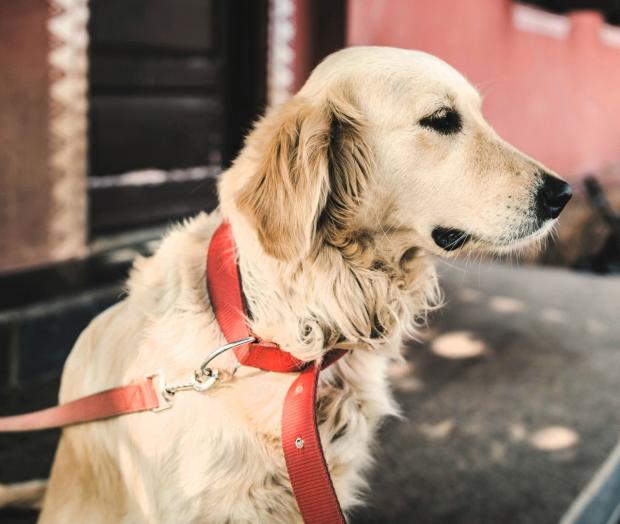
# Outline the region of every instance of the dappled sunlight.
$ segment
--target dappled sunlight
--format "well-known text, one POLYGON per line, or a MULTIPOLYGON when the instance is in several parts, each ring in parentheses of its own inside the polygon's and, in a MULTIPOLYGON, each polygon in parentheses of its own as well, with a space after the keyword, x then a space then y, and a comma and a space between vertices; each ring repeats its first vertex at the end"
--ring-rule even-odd
POLYGON ((510 439, 510 440, 514 442, 521 442, 527 438, 527 430, 523 424, 519 423, 514 423, 509 426, 508 430, 510 439))
POLYGON ((484 294, 480 291, 475 289, 469 288, 461 288, 458 293, 458 298, 461 302, 470 303, 480 303, 484 298, 484 294))
POLYGON ((407 393, 418 392, 424 390, 424 383, 420 380, 415 377, 409 376, 404 376, 399 378, 394 381, 394 387, 399 391, 407 393))
POLYGON ((423 435, 432 440, 441 440, 450 436, 455 427, 455 421, 452 419, 446 419, 436 423, 426 423, 420 424, 418 429, 423 435))
POLYGON ((607 326, 599 320, 593 319, 587 319, 586 324, 586 329, 590 334, 597 335, 604 334, 607 330, 607 326))
POLYGON ((396 361, 389 364, 388 370, 388 375, 394 378, 398 378, 406 376, 410 374, 414 371, 414 364, 408 361, 396 361))
POLYGON ((422 381, 414 376, 413 375, 415 368, 414 364, 408 361, 397 361, 391 363, 388 369, 388 374, 392 380, 396 390, 407 393, 418 392, 424 389, 424 385, 422 381))
POLYGON ((488 347, 482 340, 478 339, 474 333, 469 331, 456 331, 441 335, 434 339, 431 344, 431 351, 438 356, 449 359, 465 359, 478 357, 488 352, 488 347))
POLYGON ((545 308, 541 313, 541 318, 545 321, 551 323, 565 323, 568 321, 568 317, 567 313, 561 310, 553 308, 545 308))
POLYGON ((490 308, 494 311, 501 314, 506 314, 522 312, 526 309, 526 304, 521 300, 515 299, 510 297, 502 296, 495 296, 490 298, 488 303, 490 308))
POLYGON ((576 445, 579 441, 579 435, 573 430, 564 426, 550 426, 541 429, 532 434, 528 440, 531 445, 537 449, 544 451, 557 451, 567 449, 576 445))
POLYGON ((530 455, 535 450, 549 453, 549 460, 574 460, 580 440, 578 433, 569 427, 560 425, 546 426, 536 430, 530 430, 521 422, 508 423, 503 429, 498 428, 492 421, 484 418, 476 421, 462 419, 460 414, 455 414, 455 417, 444 418, 437 421, 419 423, 416 430, 429 441, 444 442, 452 438, 459 442, 458 446, 472 446, 472 459, 479 465, 483 463, 496 464, 502 464, 514 459, 515 453, 522 454, 525 446, 531 450, 530 455))

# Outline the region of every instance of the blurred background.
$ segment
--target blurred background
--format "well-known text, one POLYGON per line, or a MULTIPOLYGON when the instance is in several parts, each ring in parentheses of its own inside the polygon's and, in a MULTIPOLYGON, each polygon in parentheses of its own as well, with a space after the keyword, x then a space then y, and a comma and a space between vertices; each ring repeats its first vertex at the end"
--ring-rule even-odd
MULTIPOLYGON (((458 0, 13 0, 0 2, 0 414, 13 413, 54 403, 62 365, 75 339, 94 315, 122 298, 122 282, 135 255, 150 253, 169 224, 217 205, 215 186, 219 174, 234 158, 253 120, 270 104, 280 104, 297 91, 315 65, 330 52, 350 45, 382 45, 425 50, 458 68, 484 95, 484 115, 504 138, 570 180, 577 195, 562 215, 556 241, 519 265, 512 262, 440 265, 448 304, 432 323, 425 341, 407 346, 405 364, 393 367, 394 387, 406 420, 388 422, 382 431, 366 506, 355 514, 352 522, 549 523, 619 524, 620 520, 620 266, 620 0, 458 0)), ((48 475, 57 432, 0 438, 0 483, 48 475)), ((37 516, 33 511, 3 510, 0 522, 32 522, 37 516)))

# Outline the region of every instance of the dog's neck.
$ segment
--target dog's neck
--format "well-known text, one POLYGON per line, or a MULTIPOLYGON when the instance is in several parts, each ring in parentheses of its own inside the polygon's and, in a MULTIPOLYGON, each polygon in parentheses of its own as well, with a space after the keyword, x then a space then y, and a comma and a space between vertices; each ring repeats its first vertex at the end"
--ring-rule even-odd
POLYGON ((276 343, 299 359, 307 361, 318 359, 332 348, 355 349, 371 349, 388 353, 391 357, 398 351, 403 336, 415 337, 420 326, 425 322, 425 313, 439 301, 439 294, 433 265, 424 257, 420 257, 406 270, 401 267, 400 274, 392 269, 399 263, 395 261, 387 267, 359 267, 347 260, 338 248, 325 245, 315 256, 290 262, 280 261, 266 254, 250 225, 240 214, 232 212, 225 216, 231 223, 238 251, 238 262, 246 301, 251 314, 252 330, 262 338, 276 343))

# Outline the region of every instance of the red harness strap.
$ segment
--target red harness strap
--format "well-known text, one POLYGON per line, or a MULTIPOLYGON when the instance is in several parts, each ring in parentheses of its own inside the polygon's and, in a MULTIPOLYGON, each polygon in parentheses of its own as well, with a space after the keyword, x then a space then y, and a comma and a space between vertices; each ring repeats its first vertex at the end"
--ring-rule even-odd
POLYGON ((304 370, 292 384, 287 394, 283 408, 281 437, 288 473, 302 518, 306 524, 336 524, 345 522, 344 518, 325 459, 319 434, 316 411, 317 399, 317 383, 321 367, 311 366, 304 370))
MULTIPOLYGON (((344 355, 346 351, 334 350, 328 353, 321 364, 302 362, 275 345, 253 337, 258 341, 233 349, 240 364, 274 372, 301 372, 288 390, 282 413, 282 446, 291 483, 303 520, 307 524, 343 524, 345 520, 336 495, 322 449, 317 423, 316 402, 318 377, 321 371, 344 355)), ((151 377, 144 381, 103 391, 68 403, 31 413, 0 418, 0 433, 41 430, 94 421, 159 408, 161 399, 151 377)), ((212 306, 223 333, 229 343, 252 336, 248 328, 236 258, 236 249, 230 226, 226 221, 216 231, 209 245, 207 265, 207 282, 212 306)))
POLYGON ((228 342, 239 340, 253 336, 257 342, 237 347, 233 350, 239 362, 243 365, 262 369, 267 371, 286 372, 299 371, 306 367, 306 363, 295 358, 289 353, 282 351, 277 345, 260 340, 249 332, 246 320, 246 314, 242 296, 241 284, 236 261, 236 249, 229 222, 224 222, 216 230, 209 245, 207 260, 207 284, 212 307, 221 329, 228 342))
MULTIPOLYGON (((345 522, 331 479, 324 456, 318 431, 316 407, 317 384, 320 371, 344 355, 346 351, 334 350, 328 354, 321 365, 301 361, 270 343, 265 343, 258 338, 257 342, 235 348, 235 353, 240 364, 270 371, 289 372, 302 371, 287 391, 282 414, 282 444, 290 480, 303 519, 306 524, 336 524, 345 522)), ((219 324, 228 342, 253 336, 248 328, 236 258, 236 249, 229 222, 223 222, 215 232, 209 247, 207 261, 207 280, 211 304, 219 324)))
POLYGON ((160 400, 150 377, 144 381, 103 391, 84 397, 80 398, 65 404, 22 415, 0 417, 0 433, 8 432, 34 431, 69 426, 75 424, 94 421, 158 408, 160 400))

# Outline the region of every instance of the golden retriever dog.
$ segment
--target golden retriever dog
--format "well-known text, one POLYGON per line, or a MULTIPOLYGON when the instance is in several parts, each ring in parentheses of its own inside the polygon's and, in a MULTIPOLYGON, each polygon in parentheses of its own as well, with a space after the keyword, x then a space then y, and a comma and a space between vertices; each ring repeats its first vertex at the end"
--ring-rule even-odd
MULTIPOLYGON (((338 496, 345 511, 363 502, 364 475, 371 464, 371 443, 381 420, 397 411, 385 374, 389 361, 398 358, 403 337, 413 337, 441 300, 432 258, 474 252, 504 253, 536 243, 548 233, 571 194, 568 184, 502 140, 482 118, 480 94, 455 70, 440 60, 421 52, 377 47, 347 48, 328 57, 314 71, 300 92, 282 106, 271 109, 255 126, 233 166, 222 175, 219 187, 220 208, 173 228, 152 257, 137 259, 128 281, 126 298, 97 317, 80 336, 65 366, 59 400, 63 402, 139 379, 161 369, 170 382, 184 382, 206 355, 226 342, 211 310, 205 279, 205 255, 212 233, 224 218, 231 223, 252 331, 303 361, 316 361, 334 347, 349 350, 348 354, 322 373, 319 386, 319 421, 324 451, 338 496)), ((58 448, 40 519, 41 523, 289 523, 301 520, 287 475, 280 439, 281 410, 286 392, 296 376, 238 366, 231 351, 215 360, 222 379, 206 393, 192 391, 177 395, 172 410, 136 414, 65 429, 58 448)))

